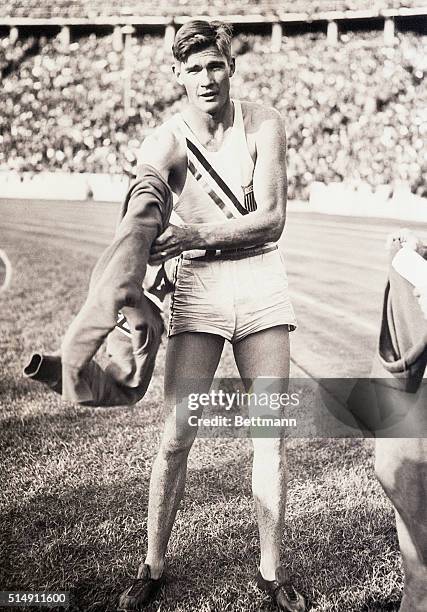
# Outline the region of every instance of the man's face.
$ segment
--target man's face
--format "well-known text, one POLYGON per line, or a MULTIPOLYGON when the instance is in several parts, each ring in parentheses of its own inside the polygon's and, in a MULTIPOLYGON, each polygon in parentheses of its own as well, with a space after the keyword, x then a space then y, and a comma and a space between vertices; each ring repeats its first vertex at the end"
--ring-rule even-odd
POLYGON ((190 54, 186 62, 176 63, 174 67, 175 76, 180 84, 184 86, 190 103, 206 113, 214 114, 223 107, 229 98, 230 84, 230 78, 234 72, 234 59, 228 60, 214 45, 203 50, 190 54))

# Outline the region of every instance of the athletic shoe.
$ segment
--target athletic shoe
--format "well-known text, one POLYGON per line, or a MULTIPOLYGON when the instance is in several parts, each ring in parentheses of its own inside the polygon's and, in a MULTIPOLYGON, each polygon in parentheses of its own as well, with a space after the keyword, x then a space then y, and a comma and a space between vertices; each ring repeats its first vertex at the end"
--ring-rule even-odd
POLYGON ((297 592, 291 582, 287 572, 283 567, 278 567, 276 570, 276 579, 272 581, 268 581, 264 579, 260 571, 258 571, 256 578, 256 582, 259 589, 270 595, 277 605, 279 611, 294 612, 305 612, 306 608, 305 600, 301 594, 297 592))
POLYGON ((155 579, 151 578, 150 566, 144 564, 142 571, 141 576, 133 580, 131 585, 121 594, 118 607, 116 612, 127 612, 143 610, 154 598, 162 583, 162 577, 155 579))

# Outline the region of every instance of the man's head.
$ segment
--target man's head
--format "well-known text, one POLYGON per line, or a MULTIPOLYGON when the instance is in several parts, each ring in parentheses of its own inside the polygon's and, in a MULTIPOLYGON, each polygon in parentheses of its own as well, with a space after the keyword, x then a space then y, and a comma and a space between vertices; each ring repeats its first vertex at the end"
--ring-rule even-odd
POLYGON ((196 20, 184 24, 177 33, 172 50, 175 60, 173 69, 179 83, 185 87, 190 102, 206 112, 211 113, 219 109, 229 98, 229 80, 234 72, 234 59, 231 54, 232 27, 220 22, 209 22, 196 20))
POLYGON ((179 63, 186 62, 190 54, 200 51, 209 47, 216 47, 219 52, 226 57, 230 64, 231 57, 232 26, 218 21, 209 22, 200 20, 196 20, 185 23, 177 32, 172 49, 175 60, 179 63))

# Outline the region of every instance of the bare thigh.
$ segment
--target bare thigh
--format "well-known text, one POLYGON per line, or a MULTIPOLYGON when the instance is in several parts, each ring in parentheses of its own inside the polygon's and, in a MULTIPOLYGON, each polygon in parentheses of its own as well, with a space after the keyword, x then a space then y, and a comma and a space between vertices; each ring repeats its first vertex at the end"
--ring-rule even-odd
POLYGON ((208 392, 222 353, 224 343, 224 339, 219 336, 213 334, 194 332, 187 332, 170 337, 168 341, 166 357, 164 390, 165 394, 165 424, 163 440, 174 440, 176 444, 191 444, 198 430, 187 422, 190 414, 198 414, 198 411, 189 411, 187 401, 180 401, 180 396, 186 392, 198 394, 208 392))
POLYGON ((233 349, 237 367, 242 378, 249 378, 254 379, 261 376, 282 379, 287 382, 289 375, 290 359, 289 336, 289 331, 286 325, 280 325, 250 335, 233 345, 233 349))
MULTIPOLYGON (((241 377, 244 381, 247 390, 258 394, 267 393, 282 394, 287 392, 288 388, 290 361, 289 334, 287 324, 266 329, 248 336, 233 346, 236 363, 241 377)), ((271 437, 264 438, 258 438, 255 430, 250 432, 253 438, 254 447, 264 453, 268 450, 281 446, 284 435, 283 429, 278 428, 271 432, 271 437)), ((252 416, 261 416, 266 412, 264 408, 251 405, 248 412, 252 416)), ((281 410, 280 406, 274 411, 274 416, 280 416, 281 410)))

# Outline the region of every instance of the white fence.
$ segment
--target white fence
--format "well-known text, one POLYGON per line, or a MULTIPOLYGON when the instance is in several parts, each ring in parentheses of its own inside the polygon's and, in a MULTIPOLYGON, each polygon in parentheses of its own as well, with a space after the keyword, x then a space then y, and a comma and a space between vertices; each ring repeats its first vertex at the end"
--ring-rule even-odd
POLYGON ((22 173, 3 171, 0 174, 0 197, 5 198, 32 199, 57 200, 82 200, 93 199, 97 201, 107 201, 115 202, 122 201, 126 193, 129 181, 126 176, 104 174, 78 173, 73 174, 61 172, 22 173))
MULTIPOLYGON (((408 184, 400 183, 394 186, 382 186, 373 192, 368 184, 356 186, 344 183, 334 183, 326 185, 315 181, 311 187, 309 204, 290 203, 290 209, 312 211, 327 214, 387 218, 421 222, 427 222, 427 199, 411 194, 408 184)), ((59 200, 87 200, 119 202, 124 199, 129 181, 127 176, 89 173, 73 174, 59 172, 21 173, 0 170, 0 198, 59 200)))
POLYGON ((324 184, 319 182, 314 182, 311 186, 308 210, 326 214, 333 214, 366 217, 388 218, 420 222, 427 222, 427 199, 413 194, 406 183, 398 183, 393 187, 386 185, 381 186, 374 191, 366 184, 356 186, 351 184, 341 183, 324 184))

